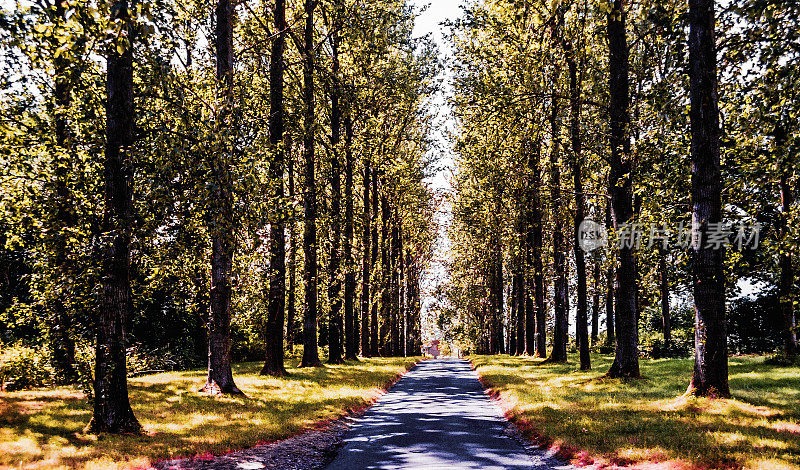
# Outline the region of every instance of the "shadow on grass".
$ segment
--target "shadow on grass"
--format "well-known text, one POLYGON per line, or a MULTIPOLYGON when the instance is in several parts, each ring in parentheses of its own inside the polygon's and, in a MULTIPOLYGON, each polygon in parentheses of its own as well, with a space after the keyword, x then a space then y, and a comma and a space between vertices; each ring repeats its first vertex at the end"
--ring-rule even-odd
POLYGON ((594 372, 577 371, 577 365, 550 364, 540 365, 526 358, 477 356, 473 358, 481 377, 514 406, 511 415, 529 437, 546 445, 558 440, 565 446, 588 452, 597 458, 617 464, 647 461, 682 461, 701 467, 721 468, 743 466, 768 468, 800 466, 800 376, 795 368, 766 365, 760 357, 731 358, 730 383, 735 400, 710 400, 682 397, 688 383, 692 366, 692 359, 641 360, 640 365, 646 380, 624 381, 616 379, 596 380, 611 363, 610 357, 593 355, 594 372))
POLYGON ((393 358, 355 362, 351 364, 312 369, 288 369, 291 375, 281 378, 259 376, 261 363, 236 364, 234 368, 235 381, 248 397, 214 397, 196 393, 205 378, 205 371, 201 370, 154 374, 129 380, 130 401, 135 414, 147 432, 140 436, 91 435, 82 433, 91 416, 91 407, 83 395, 71 388, 32 390, 0 394, 0 467, 39 464, 47 461, 48 466, 126 468, 146 465, 148 461, 211 453, 222 453, 284 438, 324 421, 338 417, 364 405, 378 394, 378 390, 416 359, 393 358))

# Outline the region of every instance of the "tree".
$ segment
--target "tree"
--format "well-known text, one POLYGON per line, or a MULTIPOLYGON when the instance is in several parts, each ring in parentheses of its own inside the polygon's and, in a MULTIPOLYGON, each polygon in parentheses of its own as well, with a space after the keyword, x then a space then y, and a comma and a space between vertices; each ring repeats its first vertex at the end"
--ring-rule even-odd
MULTIPOLYGON (((610 168, 609 183, 614 229, 619 231, 633 216, 632 177, 632 162, 630 154, 630 142, 626 132, 630 123, 629 109, 629 84, 628 80, 629 62, 629 49, 626 30, 626 13, 623 0, 613 0, 613 5, 607 16, 607 31, 609 46, 609 78, 610 100, 609 106, 611 155, 609 161, 610 168)), ((615 358, 607 375, 611 377, 621 377, 634 378, 640 376, 638 360, 638 340, 636 286, 636 269, 633 247, 627 244, 619 249, 616 273, 616 302, 615 319, 616 345, 615 358)))
MULTIPOLYGON (((373 358, 379 355, 380 341, 380 336, 378 322, 378 310, 379 306, 378 299, 379 294, 383 302, 383 271, 379 272, 375 269, 372 281, 374 295, 373 296, 370 317, 370 354, 373 358)), ((374 166, 372 169, 372 187, 371 192, 372 214, 372 218, 371 248, 370 252, 371 258, 371 264, 374 268, 377 264, 379 247, 378 236, 379 198, 379 178, 377 170, 374 166)), ((382 266, 385 266, 384 257, 385 252, 381 250, 382 266)))
POLYGON ((331 107, 331 130, 330 141, 331 149, 330 153, 331 161, 331 242, 328 268, 329 269, 328 299, 330 307, 329 346, 329 354, 328 363, 333 364, 343 363, 342 352, 342 342, 343 334, 341 290, 342 286, 340 273, 341 255, 341 187, 340 145, 341 137, 341 96, 339 70, 339 43, 341 7, 337 1, 334 6, 332 31, 330 35, 332 54, 332 80, 330 97, 331 107))
POLYGON ((317 205, 314 144, 315 145, 314 74, 314 25, 313 14, 316 0, 305 0, 305 13, 306 17, 303 40, 303 82, 304 126, 303 148, 305 164, 305 179, 306 191, 304 199, 304 235, 303 240, 304 266, 305 302, 303 321, 303 353, 301 367, 317 367, 322 365, 319 359, 317 340, 317 296, 318 292, 317 239, 316 229, 317 205))
POLYGON ((88 429, 94 432, 139 433, 142 427, 132 412, 128 396, 124 330, 123 323, 130 308, 130 252, 133 164, 132 155, 135 137, 133 70, 133 51, 134 29, 127 1, 115 1, 111 6, 110 22, 118 27, 118 33, 111 38, 107 53, 106 88, 107 92, 106 115, 106 141, 104 171, 105 180, 102 247, 100 252, 102 259, 102 272, 95 354, 95 367, 93 413, 88 429))
POLYGON ((372 356, 372 352, 370 344, 370 339, 371 329, 375 327, 370 320, 370 301, 372 294, 370 288, 372 274, 371 269, 374 257, 371 246, 372 216, 371 189, 376 184, 371 180, 372 172, 371 165, 369 159, 365 158, 363 162, 363 202, 362 225, 362 262, 361 295, 361 354, 366 357, 372 356))
POLYGON ((689 0, 690 29, 689 38, 689 52, 691 144, 692 170, 692 278, 695 313, 695 365, 688 393, 701 396, 729 397, 728 372, 728 355, 725 310, 725 281, 723 269, 724 251, 709 246, 707 235, 710 228, 722 221, 719 111, 718 106, 714 0, 689 0))
MULTIPOLYGON (((551 208, 553 215, 553 240, 552 244, 554 268, 554 318, 555 324, 553 336, 553 347, 549 359, 553 362, 567 362, 568 313, 569 309, 566 256, 566 247, 562 220, 561 197, 561 182, 560 125, 560 107, 555 84, 558 83, 560 70, 554 65, 553 78, 554 85, 551 100, 550 121, 551 133, 550 168, 551 208)), ((552 33, 553 39, 558 37, 558 26, 554 24, 552 33)))
MULTIPOLYGON (((574 241, 573 247, 576 270, 577 292, 576 321, 576 339, 578 344, 581 370, 591 370, 588 331, 588 309, 586 265, 584 252, 580 245, 580 225, 585 217, 586 210, 582 171, 582 143, 580 133, 581 103, 581 82, 578 76, 578 60, 571 40, 567 38, 564 31, 562 41, 568 67, 570 103, 570 136, 572 155, 572 164, 573 182, 575 194, 574 241)), ((563 24, 563 13, 559 20, 563 24)))
MULTIPOLYGON (((357 360, 359 345, 359 319, 355 309, 356 273, 356 266, 352 252, 355 241, 354 234, 354 200, 353 196, 354 174, 354 160, 352 144, 353 138, 353 126, 351 117, 349 113, 345 118, 345 221, 344 238, 345 286, 344 299, 345 321, 345 358, 351 360, 357 360)), ((365 193, 368 193, 368 183, 365 182, 365 193)))
POLYGON ((220 108, 217 117, 217 128, 218 144, 211 158, 211 169, 214 185, 210 231, 212 235, 210 313, 208 325, 208 373, 206 382, 201 391, 212 394, 243 394, 234 383, 231 366, 230 349, 231 296, 232 292, 231 279, 234 251, 234 200, 232 177, 229 171, 230 162, 233 157, 228 134, 232 126, 232 109, 234 105, 233 78, 233 26, 234 8, 230 0, 219 0, 216 6, 216 35, 215 39, 216 63, 216 77, 219 84, 218 97, 220 108))
MULTIPOLYGON (((268 315, 266 333, 266 359, 260 374, 264 375, 281 376, 286 374, 283 351, 286 276, 285 243, 285 213, 282 209, 270 226, 270 253, 268 315)), ((283 59, 287 26, 285 18, 285 0, 275 0, 274 13, 274 23, 277 34, 272 44, 270 60, 270 99, 269 132, 270 145, 273 155, 270 165, 270 178, 275 187, 275 200, 278 207, 284 206, 284 163, 286 150, 283 145, 284 135, 284 111, 283 82, 284 68, 283 59)))

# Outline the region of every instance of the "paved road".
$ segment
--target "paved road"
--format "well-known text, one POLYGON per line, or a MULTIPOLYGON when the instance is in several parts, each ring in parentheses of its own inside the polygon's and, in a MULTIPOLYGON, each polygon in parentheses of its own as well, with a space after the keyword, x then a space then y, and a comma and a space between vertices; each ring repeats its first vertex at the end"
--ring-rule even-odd
POLYGON ((453 359, 427 360, 408 373, 386 394, 360 418, 356 426, 345 434, 344 443, 337 456, 327 469, 333 470, 381 469, 385 468, 442 469, 567 469, 571 467, 541 452, 528 452, 514 439, 506 433, 508 423, 497 406, 486 396, 476 374, 465 360, 453 359))

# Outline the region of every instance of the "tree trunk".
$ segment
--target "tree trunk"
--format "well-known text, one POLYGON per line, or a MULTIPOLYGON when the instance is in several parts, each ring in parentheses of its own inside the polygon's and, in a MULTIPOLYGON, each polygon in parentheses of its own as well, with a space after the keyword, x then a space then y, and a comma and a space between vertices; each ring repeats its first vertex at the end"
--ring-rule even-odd
MULTIPOLYGON (((523 263, 527 249, 523 243, 520 243, 519 266, 514 274, 513 284, 514 288, 513 300, 515 308, 516 332, 516 346, 514 354, 521 355, 525 352, 526 328, 526 310, 525 306, 526 292, 525 273, 523 263)), ((523 232, 522 237, 526 236, 523 232)), ((534 336, 535 330, 532 335, 534 336)))
POLYGON ((414 356, 421 354, 421 335, 420 300, 419 277, 420 269, 409 250, 407 250, 406 257, 406 264, 408 268, 407 285, 409 304, 408 309, 409 315, 408 338, 407 353, 414 356))
POLYGON ((389 223, 390 213, 388 199, 384 185, 381 192, 381 272, 381 322, 379 332, 379 339, 380 343, 379 352, 383 357, 391 355, 391 333, 390 329, 391 323, 391 276, 390 255, 389 223))
POLYGON ((706 234, 711 224, 720 223, 722 218, 720 155, 719 141, 720 133, 718 108, 714 0, 689 0, 690 32, 689 39, 690 111, 692 171, 692 278, 695 309, 695 367, 688 391, 695 395, 706 396, 729 397, 728 374, 728 360, 725 303, 725 281, 723 269, 724 251, 706 246, 706 234))
POLYGON ((345 217, 344 240, 345 273, 344 294, 345 326, 345 358, 351 360, 357 360, 358 348, 358 316, 355 311, 355 292, 356 288, 355 269, 356 269, 352 251, 354 240, 354 225, 353 176, 354 166, 352 148, 353 127, 349 114, 345 119, 345 217))
POLYGON ((365 156, 364 161, 363 186, 363 203, 362 226, 362 273, 361 316, 361 354, 366 357, 371 356, 370 341, 370 304, 371 294, 370 285, 372 264, 371 259, 372 254, 370 237, 371 231, 371 201, 370 197, 371 185, 371 166, 369 158, 365 156))
POLYGON ((590 354, 588 336, 588 323, 587 281, 585 255, 580 245, 580 238, 579 227, 585 217, 585 196, 583 191, 582 170, 582 146, 580 130, 581 86, 578 75, 578 65, 571 42, 565 39, 564 48, 568 66, 570 94, 570 106, 571 116, 570 129, 573 157, 572 161, 573 179, 575 194, 574 245, 574 254, 576 269, 577 293, 576 324, 576 340, 578 344, 581 371, 591 369, 590 354))
POLYGON ((669 287, 669 283, 667 261, 667 251, 662 244, 659 248, 659 259, 660 281, 661 301, 662 321, 663 337, 665 342, 668 343, 671 341, 671 325, 670 310, 669 287))
POLYGON ((493 253, 492 258, 493 282, 492 287, 493 291, 491 297, 493 301, 491 305, 492 311, 491 318, 493 322, 492 330, 493 334, 492 343, 492 354, 504 353, 503 328, 504 306, 503 254, 502 237, 502 221, 499 216, 503 213, 502 198, 502 194, 498 192, 495 198, 495 218, 493 230, 493 236, 492 247, 493 253))
POLYGON ((516 272, 517 268, 516 263, 513 264, 512 269, 510 291, 508 297, 510 310, 509 314, 508 331, 508 351, 509 355, 517 355, 517 337, 516 333, 517 315, 517 297, 518 285, 516 272))
MULTIPOLYGON (((626 14, 623 0, 614 0, 612 11, 608 14, 609 70, 610 104, 609 104, 611 144, 609 188, 612 203, 614 227, 618 230, 633 217, 630 143, 626 133, 629 123, 629 91, 628 70, 629 48, 626 35, 626 14)), ((617 336, 615 358, 607 375, 611 377, 625 377, 632 378, 640 376, 638 358, 638 338, 636 294, 636 270, 633 247, 619 247, 618 264, 616 275, 616 332, 617 336)))
MULTIPOLYGON (((134 142, 133 49, 130 43, 124 43, 124 50, 121 54, 116 46, 121 38, 117 37, 109 46, 107 60, 106 142, 104 168, 104 203, 102 247, 102 273, 97 326, 93 413, 88 429, 93 432, 136 433, 141 432, 141 426, 134 415, 129 402, 123 324, 131 305, 130 298, 130 248, 132 205, 133 161, 131 153, 134 142)), ((112 18, 122 22, 124 31, 133 32, 126 1, 117 1, 112 4, 112 18)))
POLYGON ((304 84, 303 88, 304 114, 304 150, 306 191, 304 199, 304 226, 303 247, 305 260, 304 266, 305 302, 303 321, 303 340, 304 346, 301 367, 317 367, 322 365, 319 358, 317 338, 318 296, 317 235, 316 230, 317 204, 314 145, 315 128, 314 77, 314 27, 313 12, 316 0, 305 0, 305 8, 306 18, 304 32, 303 57, 303 70, 304 84))
POLYGON ((391 298, 390 321, 390 354, 395 357, 400 356, 399 309, 400 298, 399 293, 399 260, 400 250, 399 223, 396 202, 394 205, 394 216, 390 222, 392 227, 391 232, 390 262, 391 268, 390 288, 391 298))
MULTIPOLYGON (((378 296, 383 296, 383 267, 380 273, 375 272, 373 276, 373 291, 370 320, 370 352, 373 357, 378 356, 380 343, 379 335, 378 312, 379 305, 378 296)), ((379 188, 379 180, 377 169, 372 167, 372 195, 371 199, 372 207, 372 231, 371 266, 376 266, 378 258, 379 243, 378 230, 379 204, 378 190, 379 188)))
MULTIPOLYGON (((289 251, 288 274, 289 280, 287 312, 287 349, 293 353, 296 336, 296 274, 298 241, 296 221, 294 215, 290 222, 289 229, 290 247, 289 251)), ((290 135, 285 134, 285 143, 284 148, 285 154, 288 158, 288 173, 289 195, 291 201, 295 200, 294 173, 294 157, 292 152, 290 135)))
POLYGON ((785 162, 781 163, 780 195, 782 210, 782 216, 780 236, 786 244, 781 251, 779 260, 780 274, 778 294, 780 299, 781 311, 784 322, 784 353, 787 358, 794 358, 797 354, 796 322, 794 308, 794 297, 793 293, 794 273, 792 262, 792 248, 791 243, 787 243, 789 211, 794 202, 794 199, 785 162))
POLYGON ((528 284, 526 288, 526 352, 539 358, 543 358, 547 356, 546 343, 546 333, 547 329, 546 320, 545 293, 543 259, 543 230, 542 205, 540 189, 542 185, 542 178, 540 164, 541 145, 537 142, 536 149, 529 153, 528 164, 532 182, 530 189, 532 196, 529 221, 531 226, 529 230, 528 249, 531 259, 526 269, 533 269, 533 278, 528 272, 528 284))
MULTIPOLYGON (((560 142, 559 110, 558 99, 554 92, 551 102, 551 114, 550 119, 552 146, 550 158, 551 186, 551 200, 553 219, 553 249, 554 271, 554 330, 553 349, 549 358, 553 362, 567 362, 568 308, 568 290, 566 266, 566 251, 561 203, 560 142)), ((554 72, 554 82, 558 81, 559 72, 557 67, 554 72)))
MULTIPOLYGON (((208 375, 206 383, 201 390, 211 394, 243 394, 234 383, 231 369, 230 348, 230 328, 231 276, 234 252, 233 217, 233 190, 229 168, 232 155, 229 142, 221 140, 216 153, 212 158, 212 172, 215 183, 213 198, 215 207, 212 216, 214 223, 210 231, 212 240, 209 339, 208 375)), ((217 79, 220 84, 219 93, 220 110, 217 117, 218 135, 225 136, 225 127, 230 126, 233 103, 233 21, 234 9, 230 0, 219 0, 216 9, 216 43, 217 79)))
MULTIPOLYGON (((606 319, 606 332, 605 347, 612 347, 616 345, 614 310, 614 301, 615 293, 614 288, 615 282, 615 278, 613 266, 609 263, 606 272, 606 295, 605 299, 606 319)), ((605 226, 610 228, 612 224, 611 213, 611 203, 608 199, 605 209, 605 226)))
POLYGON ((399 352, 402 357, 407 357, 406 347, 407 335, 407 325, 406 282, 406 270, 404 252, 404 237, 402 221, 399 216, 398 210, 399 258, 399 312, 398 318, 399 326, 399 352))
POLYGON ((332 59, 331 116, 331 135, 330 139, 331 149, 331 243, 330 250, 328 296, 330 307, 329 340, 329 364, 343 364, 342 351, 342 316, 340 259, 341 241, 341 171, 339 158, 341 123, 339 70, 339 25, 340 5, 335 1, 334 23, 331 33, 332 59))
POLYGON ((601 275, 599 259, 596 257, 593 264, 593 294, 592 317, 591 340, 591 345, 594 346, 597 344, 599 335, 600 292, 600 279, 601 275))
POLYGON ((283 350, 284 328, 286 263, 285 256, 285 211, 283 179, 284 173, 285 147, 283 147, 284 129, 283 79, 284 67, 283 60, 286 24, 285 17, 285 0, 275 0, 274 15, 275 28, 278 33, 272 44, 270 63, 270 92, 269 137, 273 158, 270 164, 270 177, 275 187, 275 201, 282 209, 271 225, 270 232, 269 299, 265 349, 267 355, 260 375, 282 376, 286 374, 283 350))

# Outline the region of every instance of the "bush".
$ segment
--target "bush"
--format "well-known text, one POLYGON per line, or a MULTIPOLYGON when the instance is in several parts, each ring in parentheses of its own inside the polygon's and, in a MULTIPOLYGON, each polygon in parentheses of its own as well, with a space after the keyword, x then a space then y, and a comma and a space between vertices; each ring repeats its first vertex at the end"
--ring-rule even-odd
POLYGON ((33 348, 24 346, 18 343, 12 346, 4 346, 0 354, 0 385, 7 390, 16 390, 24 388, 45 386, 52 381, 54 374, 47 349, 41 348, 33 348))
POLYGON ((91 402, 93 398, 93 388, 95 357, 94 345, 87 341, 82 341, 76 344, 76 351, 75 355, 76 363, 75 365, 78 376, 78 384, 91 402))
POLYGON ((179 350, 175 351, 168 345, 162 348, 153 349, 147 348, 138 343, 126 349, 126 362, 128 375, 134 375, 143 373, 149 371, 170 371, 187 369, 194 365, 191 360, 191 356, 179 350))
POLYGON ((676 341, 677 340, 666 341, 660 338, 652 340, 646 347, 644 351, 647 356, 654 359, 669 358, 685 358, 691 356, 691 349, 684 342, 676 341))

